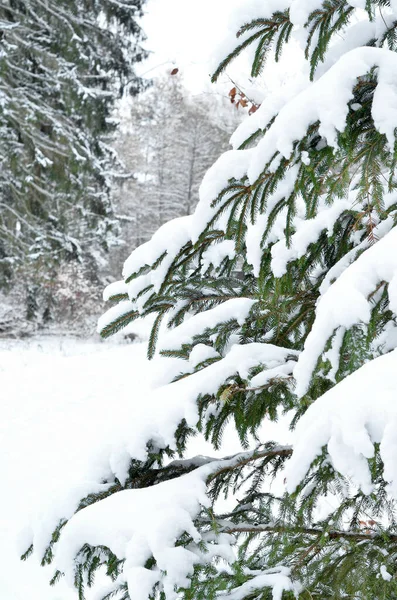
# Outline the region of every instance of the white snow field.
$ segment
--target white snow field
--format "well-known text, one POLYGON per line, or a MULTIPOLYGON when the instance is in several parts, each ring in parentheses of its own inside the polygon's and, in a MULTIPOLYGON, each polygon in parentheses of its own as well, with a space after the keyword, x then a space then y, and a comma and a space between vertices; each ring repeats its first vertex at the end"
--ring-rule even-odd
POLYGON ((40 340, 33 343, 0 341, 0 373, 1 407, 0 436, 0 476, 1 486, 0 509, 0 596, 2 600, 68 600, 76 595, 62 583, 52 588, 47 584, 53 569, 41 568, 35 556, 24 563, 18 559, 24 541, 17 539, 20 531, 52 498, 67 501, 68 492, 83 480, 89 466, 95 463, 101 452, 114 443, 131 421, 132 412, 145 400, 148 367, 143 344, 120 345, 57 340, 40 340), (130 373, 131 387, 125 385, 125 373, 130 373))

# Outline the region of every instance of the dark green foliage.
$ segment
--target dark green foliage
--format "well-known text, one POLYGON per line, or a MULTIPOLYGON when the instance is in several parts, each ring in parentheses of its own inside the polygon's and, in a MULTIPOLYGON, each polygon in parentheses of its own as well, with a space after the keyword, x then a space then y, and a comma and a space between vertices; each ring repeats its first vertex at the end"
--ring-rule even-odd
POLYGON ((0 4, 0 17, 2 24, 0 70, 1 85, 0 130, 1 163, 0 184, 0 236, 2 240, 2 251, 0 259, 0 286, 11 276, 20 280, 33 280, 32 285, 51 286, 52 272, 61 261, 84 260, 106 250, 118 234, 110 197, 110 173, 117 169, 116 159, 109 142, 116 125, 113 114, 116 101, 123 92, 137 93, 142 81, 134 74, 134 65, 146 56, 140 44, 144 36, 136 20, 142 13, 142 0, 92 2, 88 0, 62 0, 43 2, 36 0, 7 0, 0 4))
POLYGON ((292 28, 287 12, 277 12, 273 14, 271 19, 256 19, 242 26, 237 34, 237 38, 242 37, 244 41, 238 44, 234 51, 225 58, 220 64, 212 76, 213 82, 240 53, 253 43, 258 42, 251 70, 251 75, 256 78, 263 70, 268 51, 274 46, 276 51, 276 59, 280 56, 282 45, 288 41, 292 28))

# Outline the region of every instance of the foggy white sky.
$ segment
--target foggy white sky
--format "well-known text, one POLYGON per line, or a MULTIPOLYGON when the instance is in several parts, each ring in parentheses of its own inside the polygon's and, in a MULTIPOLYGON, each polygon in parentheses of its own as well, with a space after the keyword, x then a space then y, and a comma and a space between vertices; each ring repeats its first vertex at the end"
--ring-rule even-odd
MULTIPOLYGON (((145 46, 152 51, 151 57, 142 67, 141 71, 150 77, 177 66, 181 71, 185 85, 195 94, 209 89, 213 92, 227 92, 232 86, 229 79, 225 74, 217 86, 211 85, 209 74, 214 64, 214 57, 223 56, 219 49, 228 31, 236 32, 236 24, 230 22, 235 8, 244 6, 244 0, 148 0, 145 9, 145 16, 142 20, 142 26, 148 38, 145 46)), ((289 49, 281 64, 275 66, 270 59, 261 82, 257 82, 265 95, 269 87, 278 87, 302 71, 302 56, 298 47, 289 49)), ((251 89, 248 79, 250 60, 250 51, 228 68, 228 73, 246 92, 251 89)))
POLYGON ((186 85, 194 93, 199 93, 209 82, 209 77, 211 58, 223 35, 227 32, 230 12, 235 4, 241 4, 241 0, 202 0, 198 2, 194 0, 148 0, 145 10, 146 14, 142 21, 143 28, 148 38, 145 46, 153 52, 148 62, 144 65, 143 72, 152 69, 148 75, 153 75, 167 66, 162 63, 178 66, 182 71, 186 85))

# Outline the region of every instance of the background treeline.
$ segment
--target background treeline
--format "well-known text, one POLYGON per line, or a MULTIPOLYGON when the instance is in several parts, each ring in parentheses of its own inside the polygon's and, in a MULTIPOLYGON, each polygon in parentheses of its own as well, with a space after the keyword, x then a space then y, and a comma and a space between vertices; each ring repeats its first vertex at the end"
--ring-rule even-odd
MULTIPOLYGON (((148 240, 162 224, 176 217, 191 214, 197 204, 199 187, 205 173, 222 152, 228 148, 230 136, 237 124, 239 114, 230 107, 230 101, 222 96, 207 94, 192 96, 183 86, 178 76, 167 75, 152 80, 150 88, 134 99, 127 118, 123 119, 115 147, 124 164, 126 175, 119 178, 116 193, 117 216, 122 224, 123 236, 133 248, 148 240)), ((120 261, 125 259, 125 249, 122 249, 120 261)))
MULTIPOLYGON (((7 0, 0 6, 0 335, 19 335, 54 326, 69 330, 92 329, 104 281, 118 260, 118 248, 126 242, 133 246, 148 238, 159 224, 179 214, 191 212, 197 200, 197 189, 203 173, 226 146, 232 125, 214 126, 210 114, 220 110, 220 102, 212 98, 189 98, 175 76, 147 82, 136 75, 135 66, 148 55, 142 46, 144 35, 139 25, 143 0, 112 1, 70 0, 7 0), (131 113, 120 127, 117 110, 121 97, 125 106, 127 97, 133 97, 131 113)), ((225 122, 230 118, 230 109, 225 109, 225 122)))

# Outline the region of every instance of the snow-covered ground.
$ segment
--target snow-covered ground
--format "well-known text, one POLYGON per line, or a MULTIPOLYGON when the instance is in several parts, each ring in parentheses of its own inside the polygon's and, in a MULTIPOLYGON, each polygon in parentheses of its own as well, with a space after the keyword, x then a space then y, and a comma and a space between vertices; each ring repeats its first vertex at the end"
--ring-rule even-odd
POLYGON ((30 342, 0 341, 0 380, 1 402, 0 441, 0 474, 1 488, 0 511, 0 597, 5 600, 64 600, 75 596, 61 584, 52 589, 48 585, 50 571, 40 568, 35 557, 23 563, 18 559, 17 534, 49 498, 66 498, 70 487, 83 478, 88 466, 93 464, 100 453, 106 451, 107 444, 112 444, 130 419, 136 404, 144 402, 148 384, 148 368, 143 344, 121 345, 85 342, 67 339, 43 339, 30 342))
MULTIPOLYGON (((21 531, 45 509, 47 518, 52 502, 58 512, 62 502, 68 503, 70 493, 88 477, 95 477, 95 465, 100 465, 120 440, 124 440, 136 430, 136 422, 150 412, 150 397, 151 366, 146 359, 146 344, 123 344, 79 341, 59 338, 43 338, 32 341, 0 340, 0 388, 1 392, 0 449, 0 477, 1 485, 0 508, 0 596, 2 600, 75 600, 75 593, 62 582, 53 588, 47 584, 53 572, 51 568, 40 568, 36 556, 23 563, 18 558, 24 547, 21 531)), ((195 440, 192 452, 214 453, 202 440, 195 440)), ((234 436, 228 439, 224 452, 229 453, 239 449, 234 436)), ((82 488, 81 497, 87 492, 82 488)))

